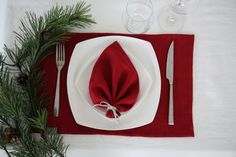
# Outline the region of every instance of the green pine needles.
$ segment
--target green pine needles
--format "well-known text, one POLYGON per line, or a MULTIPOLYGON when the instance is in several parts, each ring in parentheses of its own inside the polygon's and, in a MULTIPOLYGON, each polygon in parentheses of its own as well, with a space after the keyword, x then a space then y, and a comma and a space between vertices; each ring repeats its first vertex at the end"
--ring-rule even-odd
POLYGON ((35 13, 27 12, 25 18, 21 19, 21 24, 19 28, 19 32, 15 32, 16 38, 13 48, 4 47, 5 55, 0 55, 0 146, 6 153, 10 157, 62 157, 66 156, 67 147, 63 142, 62 136, 56 133, 56 130, 51 128, 47 128, 47 114, 48 97, 43 94, 39 94, 38 89, 41 89, 44 83, 43 78, 37 66, 51 53, 49 49, 59 43, 65 41, 68 37, 68 32, 73 28, 84 28, 95 23, 90 14, 90 5, 88 5, 84 2, 80 2, 73 6, 69 6, 65 7, 55 6, 44 15, 38 17, 35 13), (36 130, 37 134, 34 133, 36 130))

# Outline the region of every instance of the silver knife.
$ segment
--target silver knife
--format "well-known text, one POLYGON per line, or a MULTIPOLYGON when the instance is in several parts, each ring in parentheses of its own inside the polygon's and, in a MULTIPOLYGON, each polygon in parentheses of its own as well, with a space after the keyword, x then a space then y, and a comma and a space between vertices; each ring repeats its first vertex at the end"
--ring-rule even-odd
POLYGON ((174 41, 172 41, 169 48, 168 53, 166 65, 166 77, 169 81, 169 104, 168 121, 168 125, 174 125, 174 114, 173 97, 173 86, 174 70, 174 41))

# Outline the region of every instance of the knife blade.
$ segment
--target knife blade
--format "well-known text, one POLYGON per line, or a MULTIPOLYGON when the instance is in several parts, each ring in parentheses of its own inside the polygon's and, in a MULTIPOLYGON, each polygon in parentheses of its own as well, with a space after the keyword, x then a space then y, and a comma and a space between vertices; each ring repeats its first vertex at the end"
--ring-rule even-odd
POLYGON ((168 125, 174 125, 174 112, 173 95, 173 87, 174 71, 174 41, 172 41, 169 47, 168 52, 167 60, 166 65, 166 78, 168 79, 169 83, 169 104, 168 121, 168 125))

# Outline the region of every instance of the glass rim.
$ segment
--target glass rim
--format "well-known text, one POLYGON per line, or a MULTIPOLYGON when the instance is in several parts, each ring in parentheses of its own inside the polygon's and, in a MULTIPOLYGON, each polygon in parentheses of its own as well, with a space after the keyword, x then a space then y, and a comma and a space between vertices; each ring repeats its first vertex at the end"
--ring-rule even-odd
POLYGON ((137 2, 140 0, 128 0, 126 4, 126 10, 125 8, 127 16, 131 18, 132 18, 132 20, 140 22, 149 20, 150 18, 151 17, 152 17, 154 11, 153 8, 153 4, 151 0, 144 0, 147 2, 151 2, 149 3, 151 4, 146 6, 150 7, 151 11, 151 14, 146 18, 142 20, 134 19, 132 17, 129 13, 128 9, 128 5, 130 5, 131 1, 133 2, 137 2))

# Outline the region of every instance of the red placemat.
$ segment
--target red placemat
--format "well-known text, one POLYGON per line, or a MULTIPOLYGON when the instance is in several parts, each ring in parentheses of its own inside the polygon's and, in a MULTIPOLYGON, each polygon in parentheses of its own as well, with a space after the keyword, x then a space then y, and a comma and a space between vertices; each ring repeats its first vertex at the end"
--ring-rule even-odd
POLYGON ((194 136, 192 117, 192 73, 193 55, 194 35, 167 34, 155 35, 141 35, 123 34, 101 33, 72 33, 69 40, 65 42, 66 52, 66 61, 61 73, 61 82, 60 105, 59 117, 53 117, 53 108, 55 91, 57 72, 55 61, 55 54, 48 56, 42 64, 45 76, 45 90, 51 98, 49 108, 48 127, 56 127, 61 134, 93 134, 116 135, 132 136, 153 137, 190 137, 194 136), (117 131, 107 131, 89 128, 77 124, 74 119, 71 111, 68 99, 66 82, 67 76, 67 71, 71 55, 76 44, 79 42, 89 39, 109 35, 118 35, 136 37, 151 42, 156 54, 159 63, 161 75, 161 93, 159 105, 154 121, 147 125, 132 129, 117 131), (168 113, 169 91, 169 83, 165 76, 167 54, 170 43, 174 40, 175 44, 174 65, 174 84, 173 88, 174 106, 174 112, 175 126, 168 126, 168 113))

